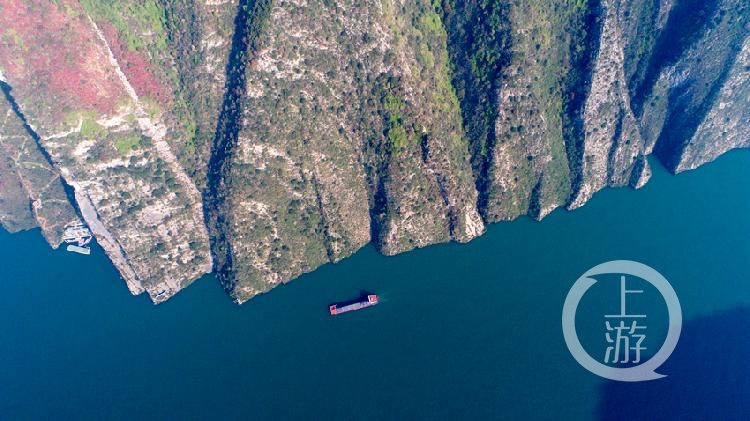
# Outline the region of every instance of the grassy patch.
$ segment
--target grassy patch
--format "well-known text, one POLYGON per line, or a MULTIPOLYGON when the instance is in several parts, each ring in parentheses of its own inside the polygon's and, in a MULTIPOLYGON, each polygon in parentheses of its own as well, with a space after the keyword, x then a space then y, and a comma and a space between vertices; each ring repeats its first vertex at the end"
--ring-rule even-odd
POLYGON ((408 142, 408 136, 405 128, 399 123, 397 123, 388 129, 388 136, 391 143, 395 151, 399 151, 404 150, 408 142))
POLYGON ((420 64, 422 64, 424 68, 430 69, 434 67, 435 63, 435 59, 433 54, 430 50, 428 45, 425 43, 421 43, 419 49, 419 53, 418 57, 420 64))
POLYGON ((382 104, 386 114, 386 127, 385 131, 392 147, 393 151, 397 153, 405 149, 409 142, 409 135, 404 125, 403 109, 406 104, 404 100, 389 92, 382 97, 382 104))
POLYGON ((104 137, 108 134, 106 128, 99 124, 94 120, 92 116, 85 116, 83 119, 80 132, 82 137, 89 139, 99 139, 104 137))
POLYGON ((14 28, 8 28, 3 35, 3 38, 9 40, 18 47, 23 50, 25 50, 25 45, 21 37, 14 28))
POLYGON ((108 0, 80 0, 81 4, 89 15, 95 20, 105 20, 114 26, 125 40, 130 50, 137 51, 144 51, 147 47, 147 42, 151 43, 162 52, 167 50, 167 36, 165 30, 165 11, 155 0, 147 0, 140 4, 108 0), (152 33, 153 40, 148 40, 141 35, 147 32, 152 33))
POLYGON ((431 31, 436 35, 445 35, 445 30, 441 20, 439 16, 433 11, 427 11, 421 18, 421 22, 423 26, 431 31))
POLYGON ((118 138, 115 142, 115 146, 118 151, 121 155, 126 155, 132 150, 140 146, 140 142, 141 138, 139 135, 131 135, 127 136, 118 138))

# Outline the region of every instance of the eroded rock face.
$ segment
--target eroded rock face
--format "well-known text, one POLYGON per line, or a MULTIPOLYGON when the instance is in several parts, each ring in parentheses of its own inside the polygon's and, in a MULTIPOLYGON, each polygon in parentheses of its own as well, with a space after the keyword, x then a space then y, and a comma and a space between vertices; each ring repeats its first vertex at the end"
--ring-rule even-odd
POLYGON ((39 225, 53 247, 63 225, 77 215, 64 193, 62 180, 73 187, 75 206, 134 293, 147 292, 156 303, 165 300, 213 267, 231 296, 239 303, 328 262, 340 261, 370 241, 388 256, 444 241, 468 241, 484 232, 485 223, 527 215, 540 220, 558 207, 577 208, 606 186, 642 186, 649 180, 651 153, 674 173, 698 167, 732 148, 750 146, 750 5, 738 0, 671 0, 503 1, 241 0, 105 2, 64 0, 51 5, 41 2, 3 2, 0 17, 0 78, 11 90, 18 114, 4 104, 0 143, 6 153, 0 163, 0 222, 11 231, 39 225), (26 117, 38 142, 23 127, 18 113, 26 117))
POLYGON ((4 219, 2 225, 11 232, 39 226, 46 240, 52 248, 57 248, 60 243, 65 225, 80 220, 68 198, 59 173, 43 154, 35 140, 25 127, 23 122, 8 102, 0 103, 0 112, 3 116, 0 134, 0 146, 3 152, 0 174, 3 180, 2 198, 4 219))
POLYGON ((742 48, 727 76, 726 82, 722 85, 710 109, 684 148, 674 171, 680 172, 692 169, 711 161, 727 151, 735 148, 750 147, 750 107, 747 102, 750 97, 750 36, 746 36, 742 48))
POLYGON ((456 99, 449 80, 444 28, 428 3, 405 7, 395 3, 339 3, 279 1, 270 5, 264 22, 257 22, 259 46, 248 62, 239 134, 230 157, 230 169, 225 176, 226 196, 222 212, 228 220, 225 249, 231 249, 231 270, 227 283, 239 302, 330 261, 334 262, 351 254, 370 240, 372 231, 377 246, 388 255, 451 239, 464 242, 482 233, 485 227, 476 210, 476 196, 456 99), (420 36, 420 31, 432 31, 429 41, 420 36), (411 51, 420 50, 425 57, 415 57, 411 51), (426 23, 413 29, 413 21, 426 23))
POLYGON ((630 107, 630 98, 625 79, 625 61, 623 27, 619 17, 623 14, 617 1, 602 1, 601 30, 598 53, 594 63, 591 84, 584 107, 583 116, 584 136, 581 167, 582 173, 581 183, 568 206, 571 210, 581 206, 596 192, 607 186, 642 186, 651 174, 644 156, 647 152, 639 130, 638 123, 630 107))
POLYGON ((159 3, 165 6, 164 30, 167 35, 167 50, 162 52, 174 65, 173 74, 179 77, 179 82, 175 88, 180 95, 181 100, 168 114, 172 126, 184 126, 184 137, 172 137, 171 145, 199 189, 205 188, 208 162, 226 87, 227 63, 235 29, 234 20, 239 7, 244 7, 247 3, 239 4, 239 0, 176 0, 159 3))
POLYGON ((483 211, 489 221, 510 220, 526 213, 540 220, 556 208, 564 205, 570 196, 573 177, 568 164, 563 106, 567 81, 564 75, 572 67, 571 45, 559 40, 566 33, 578 33, 579 38, 585 36, 580 29, 573 28, 569 20, 557 18, 561 14, 569 14, 583 20, 584 13, 555 6, 555 2, 525 3, 509 4, 506 10, 494 11, 498 15, 503 16, 507 33, 507 62, 485 77, 496 78, 497 113, 492 134, 486 140, 486 152, 487 182, 484 186, 485 192, 479 192, 487 197, 483 211))
POLYGON ((0 133, 0 145, 2 152, 0 159, 0 222, 5 229, 12 233, 33 228, 38 226, 31 210, 31 203, 29 195, 18 173, 17 153, 14 147, 6 145, 7 141, 17 136, 24 137, 18 131, 20 124, 16 116, 6 103, 0 103, 2 131, 0 133), (7 127, 15 125, 19 127, 7 127))
POLYGON ((15 164, 4 154, 0 161, 0 185, 2 188, 0 191, 0 222, 7 231, 14 233, 36 227, 37 225, 30 208, 30 200, 21 182, 16 173, 15 164))

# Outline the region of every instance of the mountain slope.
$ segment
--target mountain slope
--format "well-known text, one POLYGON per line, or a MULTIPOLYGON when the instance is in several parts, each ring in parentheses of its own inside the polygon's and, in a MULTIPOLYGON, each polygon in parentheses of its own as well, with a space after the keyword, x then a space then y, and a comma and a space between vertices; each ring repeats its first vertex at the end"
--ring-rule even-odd
POLYGON ((693 169, 734 148, 750 146, 750 5, 738 0, 521 0, 509 2, 494 0, 163 0, 24 2, 0 1, 0 75, 6 95, 0 141, 7 155, 0 163, 0 222, 11 232, 40 225, 50 245, 57 246, 63 224, 82 217, 135 294, 146 291, 156 303, 163 301, 212 269, 234 300, 242 302, 328 262, 340 261, 371 241, 387 256, 445 241, 468 241, 484 232, 485 224, 526 215, 540 220, 559 206, 575 210, 605 186, 643 186, 650 176, 650 154, 674 173, 693 169))

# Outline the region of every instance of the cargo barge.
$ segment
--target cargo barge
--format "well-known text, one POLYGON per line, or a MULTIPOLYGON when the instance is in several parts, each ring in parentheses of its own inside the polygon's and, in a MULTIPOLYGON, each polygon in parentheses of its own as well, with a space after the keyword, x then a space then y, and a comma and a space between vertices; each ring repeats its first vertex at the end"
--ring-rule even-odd
POLYGON ((353 302, 333 304, 329 306, 329 310, 331 315, 335 315, 351 311, 359 310, 365 308, 373 306, 378 304, 378 296, 373 294, 362 298, 353 302))

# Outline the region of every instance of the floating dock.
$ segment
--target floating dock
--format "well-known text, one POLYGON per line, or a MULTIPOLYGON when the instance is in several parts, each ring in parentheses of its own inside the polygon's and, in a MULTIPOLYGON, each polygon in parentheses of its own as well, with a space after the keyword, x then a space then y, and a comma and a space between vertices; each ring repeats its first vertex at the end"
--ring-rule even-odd
POLYGON ((90 254, 90 248, 84 247, 80 247, 75 245, 69 244, 66 249, 67 251, 74 252, 81 254, 88 255, 90 254))
POLYGON ((62 237, 63 241, 68 244, 67 251, 88 255, 90 254, 90 249, 86 246, 91 241, 93 237, 88 227, 84 225, 81 221, 76 220, 69 223, 64 227, 64 231, 62 237))

